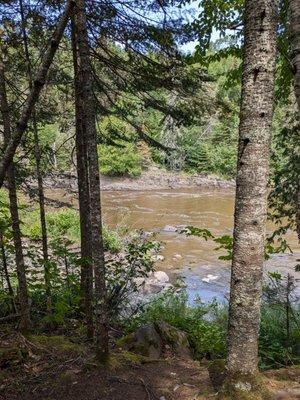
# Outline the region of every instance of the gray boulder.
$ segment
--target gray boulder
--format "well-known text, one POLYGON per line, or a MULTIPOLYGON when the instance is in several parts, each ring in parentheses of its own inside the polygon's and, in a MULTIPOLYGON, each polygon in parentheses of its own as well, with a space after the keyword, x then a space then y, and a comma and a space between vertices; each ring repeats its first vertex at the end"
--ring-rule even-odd
POLYGON ((193 358, 192 352, 190 346, 186 333, 178 329, 163 321, 156 321, 155 324, 156 329, 160 336, 164 344, 169 345, 173 352, 177 355, 183 358, 189 358, 189 359, 193 358))
POLYGON ((135 332, 121 339, 121 346, 125 349, 144 356, 156 359, 160 357, 162 353, 163 343, 153 324, 150 323, 141 327, 135 332))
POLYGON ((183 358, 192 358, 192 353, 187 336, 184 332, 162 321, 156 321, 156 322, 145 325, 141 327, 135 332, 126 336, 119 341, 119 345, 126 350, 151 358, 161 358, 168 347, 174 354, 183 358))

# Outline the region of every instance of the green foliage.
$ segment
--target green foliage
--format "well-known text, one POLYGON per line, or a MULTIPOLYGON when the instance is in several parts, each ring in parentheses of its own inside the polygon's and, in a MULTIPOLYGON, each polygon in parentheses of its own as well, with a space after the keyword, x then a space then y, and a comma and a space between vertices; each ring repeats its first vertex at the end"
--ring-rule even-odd
POLYGON ((184 233, 188 236, 196 236, 204 238, 207 242, 208 239, 213 239, 214 237, 212 233, 208 229, 204 229, 192 226, 187 226, 179 233, 184 233))
POLYGON ((285 278, 277 272, 269 273, 268 281, 265 284, 263 293, 264 305, 262 308, 262 319, 260 333, 259 351, 261 358, 261 367, 265 369, 276 367, 276 368, 300 362, 300 336, 299 334, 300 320, 299 297, 295 295, 295 291, 296 285, 293 277, 288 274, 285 278))
POLYGON ((228 261, 232 259, 233 253, 233 240, 232 236, 226 235, 221 236, 219 237, 215 237, 209 230, 196 227, 192 226, 186 226, 180 233, 186 234, 188 236, 195 236, 203 238, 207 241, 208 239, 214 241, 218 246, 219 247, 215 248, 216 251, 221 250, 226 250, 226 255, 223 255, 219 256, 219 259, 224 261, 228 261))
POLYGON ((102 174, 114 176, 121 176, 125 175, 133 177, 137 177, 141 174, 142 168, 142 159, 140 155, 137 150, 136 146, 132 144, 125 144, 124 146, 120 147, 113 146, 109 145, 99 145, 99 155, 100 171, 102 174))
POLYGON ((215 303, 207 305, 200 303, 195 307, 192 308, 187 306, 187 298, 184 292, 178 295, 171 290, 160 296, 147 306, 144 309, 139 315, 125 322, 126 332, 131 332, 141 325, 150 322, 162 320, 179 329, 187 333, 189 341, 194 350, 196 358, 200 360, 204 357, 213 358, 223 358, 226 353, 226 316, 224 319, 224 309, 215 303))
POLYGON ((200 142, 202 143, 191 144, 183 146, 186 155, 185 168, 187 171, 199 173, 212 173, 223 177, 230 178, 235 176, 237 151, 235 146, 231 146, 220 144, 216 145, 208 142, 200 142))
POLYGON ((222 236, 214 239, 214 242, 220 245, 214 250, 218 250, 222 249, 226 250, 227 254, 223 256, 219 256, 219 259, 225 261, 232 260, 233 254, 233 237, 232 237, 228 235, 224 235, 222 236))
POLYGON ((115 253, 121 250, 123 246, 122 241, 117 232, 111 229, 104 225, 102 229, 102 234, 104 246, 105 250, 107 250, 113 253, 115 253))
MULTIPOLYGON (((294 110, 290 111, 285 107, 276 118, 282 118, 282 113, 285 115, 286 121, 283 127, 277 124, 274 128, 275 134, 273 145, 273 150, 271 160, 272 173, 271 178, 271 190, 269 196, 269 205, 270 209, 268 217, 272 221, 277 225, 273 237, 280 240, 285 246, 284 235, 289 229, 296 230, 296 212, 297 196, 299 184, 300 166, 299 135, 299 125, 298 114, 294 110)), ((293 107, 290 103, 289 108, 293 107)))
POLYGON ((278 368, 294 364, 300 364, 300 339, 299 330, 300 314, 298 309, 294 311, 297 320, 292 321, 291 334, 290 333, 289 343, 287 343, 286 328, 286 318, 285 313, 282 307, 277 307, 273 306, 272 308, 263 307, 262 314, 259 344, 259 353, 261 360, 261 368, 263 369, 278 368))
POLYGON ((8 198, 7 193, 5 193, 1 188, 0 193, 0 230, 1 240, 5 240, 5 238, 11 238, 11 219, 10 215, 8 198))
POLYGON ((124 252, 120 255, 115 256, 107 260, 107 276, 106 274, 108 297, 108 302, 110 313, 112 320, 118 320, 124 313, 128 313, 130 308, 130 302, 139 289, 139 279, 147 277, 154 269, 154 263, 150 255, 159 250, 160 244, 155 241, 150 241, 143 237, 143 233, 139 232, 128 242, 124 248, 124 252))
POLYGON ((55 280, 54 277, 53 270, 51 276, 52 290, 51 294, 52 306, 52 310, 51 315, 47 314, 47 306, 44 286, 42 283, 33 285, 31 281, 29 285, 32 304, 32 317, 38 324, 40 323, 44 324, 51 323, 52 326, 65 326, 68 320, 75 318, 80 318, 81 298, 79 277, 75 274, 70 274, 67 279, 68 279, 67 284, 64 278, 57 275, 55 280))
POLYGON ((66 235, 72 238, 80 238, 80 231, 79 216, 77 211, 70 209, 60 210, 56 212, 47 213, 46 219, 47 227, 49 234, 53 238, 66 235))
MULTIPOLYGON (((159 296, 146 306, 134 317, 124 321, 125 333, 133 332, 140 326, 152 322, 162 320, 187 333, 189 341, 194 349, 196 358, 200 360, 204 357, 215 359, 226 357, 227 307, 218 305, 215 301, 209 304, 198 303, 195 307, 188 307, 186 292, 176 293, 169 291, 159 296)), ((281 275, 274 272, 264 286, 264 298, 262 309, 259 343, 260 369, 278 368, 300 362, 300 336, 299 332, 300 322, 300 311, 293 294, 293 288, 281 275), (289 313, 287 314, 286 290, 289 290, 289 313)))
MULTIPOLYGON (((223 235, 219 237, 215 237, 209 230, 196 227, 192 226, 187 226, 179 232, 185 234, 188 236, 197 236, 203 238, 207 241, 209 239, 213 241, 219 245, 215 250, 225 250, 226 254, 218 257, 219 259, 224 261, 228 261, 232 260, 233 254, 233 237, 228 235, 223 235)), ((279 238, 275 244, 274 239, 277 235, 276 231, 270 236, 266 238, 264 255, 265 259, 269 259, 272 254, 278 253, 282 253, 288 250, 291 251, 290 247, 284 238, 279 238)))
MULTIPOLYGON (((80 224, 78 211, 73 209, 61 209, 57 211, 47 212, 46 217, 47 229, 49 237, 55 239, 59 238, 62 239, 63 237, 68 239, 72 242, 78 243, 80 239, 80 224)), ((23 233, 33 240, 41 240, 41 230, 39 216, 39 211, 37 210, 25 214, 23 218, 24 225, 23 226, 23 233)), ((118 251, 122 248, 121 240, 117 234, 107 227, 103 225, 103 237, 105 249, 114 252, 118 251)))

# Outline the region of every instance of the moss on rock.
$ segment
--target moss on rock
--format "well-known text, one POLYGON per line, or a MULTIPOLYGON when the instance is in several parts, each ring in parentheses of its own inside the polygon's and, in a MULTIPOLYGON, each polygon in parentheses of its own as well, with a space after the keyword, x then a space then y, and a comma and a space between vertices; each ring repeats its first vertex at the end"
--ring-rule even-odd
POLYGON ((155 321, 155 322, 144 325, 139 328, 134 332, 118 340, 116 344, 123 349, 132 352, 139 354, 143 356, 153 358, 153 359, 162 357, 167 346, 178 356, 186 358, 193 358, 192 353, 186 333, 162 321, 155 321))

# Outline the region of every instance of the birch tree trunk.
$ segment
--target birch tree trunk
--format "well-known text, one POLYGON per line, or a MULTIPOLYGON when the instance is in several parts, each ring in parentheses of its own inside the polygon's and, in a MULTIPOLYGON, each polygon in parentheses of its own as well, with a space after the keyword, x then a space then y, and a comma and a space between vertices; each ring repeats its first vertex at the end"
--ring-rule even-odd
MULTIPOLYGON (((289 17, 290 37, 291 59, 293 67, 294 77, 294 90, 298 106, 299 116, 300 118, 300 4, 299 0, 290 0, 289 5, 289 17)), ((299 241, 300 243, 300 166, 298 170, 299 177, 297 190, 296 197, 296 227, 299 241)))
POLYGON ((258 338, 260 322, 260 312, 264 256, 265 234, 267 210, 267 189, 269 173, 269 159, 271 136, 271 127, 274 103, 274 89, 276 50, 277 0, 246 0, 245 6, 244 49, 241 106, 240 113, 238 160, 237 165, 236 192, 234 224, 234 241, 232 266, 228 340, 228 353, 227 368, 230 375, 243 375, 254 374, 258 367, 258 338))
POLYGON ((85 0, 77 0, 75 14, 78 60, 78 72, 81 76, 82 116, 83 126, 87 158, 87 170, 89 186, 89 209, 91 229, 90 234, 92 254, 92 259, 95 281, 95 311, 96 321, 95 328, 96 350, 98 359, 104 363, 108 357, 108 322, 106 296, 105 269, 104 250, 102 234, 102 222, 100 192, 100 179, 98 159, 95 102, 92 87, 93 82, 90 61, 89 47, 86 23, 85 4, 85 0))
MULTIPOLYGON (((18 291, 20 307, 20 312, 21 316, 20 320, 19 329, 25 332, 29 329, 30 323, 30 316, 29 301, 27 287, 26 271, 23 253, 18 206, 17 194, 15 180, 15 171, 14 164, 10 164, 7 171, 8 186, 10 207, 10 211, 12 223, 13 238, 15 251, 15 257, 17 270, 18 284, 18 291)), ((9 110, 7 99, 5 79, 4 61, 0 57, 0 103, 3 122, 4 139, 4 143, 6 146, 11 136, 11 130, 9 110)))

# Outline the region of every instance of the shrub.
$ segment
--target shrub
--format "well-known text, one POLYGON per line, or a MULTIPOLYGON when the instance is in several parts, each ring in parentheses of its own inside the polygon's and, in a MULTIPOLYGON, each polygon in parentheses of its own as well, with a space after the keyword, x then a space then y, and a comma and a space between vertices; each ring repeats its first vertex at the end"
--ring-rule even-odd
POLYGON ((107 291, 108 306, 111 318, 117 322, 126 315, 132 314, 132 307, 136 312, 136 305, 131 303, 134 297, 139 290, 139 279, 145 279, 154 269, 154 263, 151 254, 159 249, 160 244, 155 241, 150 241, 143 236, 143 232, 140 232, 132 237, 130 241, 124 247, 124 251, 118 255, 106 260, 107 270, 106 268, 107 291))
POLYGON ((136 177, 140 175, 142 168, 142 158, 138 152, 136 146, 133 144, 127 144, 123 146, 119 147, 108 145, 99 145, 99 154, 100 172, 105 175, 118 176, 127 175, 132 177, 136 177))
POLYGON ((262 314, 260 330, 259 352, 261 359, 261 368, 265 369, 272 368, 276 368, 300 362, 300 338, 299 329, 300 323, 299 298, 295 293, 296 286, 293 277, 289 274, 285 277, 276 272, 269 273, 269 278, 264 287, 264 303, 262 309, 262 314))
MULTIPOLYGON (((73 209, 61 209, 63 210, 48 212, 46 217, 48 236, 55 239, 62 237, 65 237, 74 242, 78 242, 80 239, 80 223, 78 211, 73 209)), ((23 232, 33 240, 41 240, 41 230, 39 216, 39 211, 35 210, 34 212, 28 213, 24 217, 24 221, 23 232)), ((120 250, 122 246, 121 241, 117 233, 105 226, 103 226, 103 237, 105 250, 115 252, 120 250)))
POLYGON ((226 353, 226 324, 222 318, 218 317, 220 313, 224 312, 223 308, 219 306, 214 302, 208 305, 199 302, 196 307, 188 307, 186 293, 177 294, 172 291, 169 291, 155 299, 151 304, 144 308, 140 314, 130 320, 125 322, 125 328, 128 333, 133 331, 140 325, 159 320, 164 321, 177 328, 187 333, 189 341, 194 350, 196 358, 200 360, 204 357, 211 358, 223 358, 226 353))
MULTIPOLYGON (((162 320, 187 333, 190 344, 194 348, 195 356, 199 360, 205 357, 209 359, 225 358, 227 350, 226 340, 228 315, 226 306, 221 306, 214 302, 207 304, 199 303, 194 307, 188 307, 187 302, 187 297, 185 293, 177 294, 170 291, 156 298, 153 302, 146 306, 133 318, 124 322, 125 333, 133 332, 140 326, 152 322, 162 320)), ((300 317, 299 305, 290 305, 289 324, 287 325, 286 303, 265 301, 262 306, 262 310, 259 343, 260 368, 264 370, 300 363, 300 335, 299 331, 300 317), (286 332, 289 325, 289 334, 286 332)), ((278 301, 278 291, 276 297, 278 301)))

